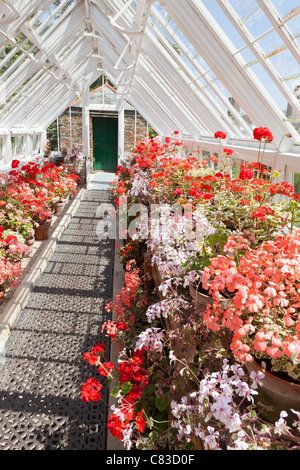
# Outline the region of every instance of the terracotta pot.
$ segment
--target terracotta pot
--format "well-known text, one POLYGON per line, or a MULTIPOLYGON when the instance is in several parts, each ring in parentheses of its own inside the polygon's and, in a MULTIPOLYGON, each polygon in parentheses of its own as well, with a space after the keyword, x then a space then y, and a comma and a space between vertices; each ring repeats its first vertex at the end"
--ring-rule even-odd
MULTIPOLYGON (((210 296, 203 293, 199 291, 193 286, 190 285, 189 288, 191 297, 192 297, 195 302, 196 307, 199 308, 205 308, 209 305, 212 305, 214 301, 213 297, 210 296)), ((221 306, 225 309, 227 309, 231 300, 224 298, 222 299, 221 300, 221 306)))
POLYGON ((55 203, 53 206, 54 213, 57 215, 61 213, 63 209, 64 205, 64 202, 62 201, 58 201, 60 202, 55 203))
POLYGON ((31 237, 26 240, 26 245, 28 246, 32 246, 34 244, 35 238, 34 236, 31 237))
POLYGON ((147 251, 144 255, 144 270, 145 288, 147 295, 151 295, 155 286, 155 282, 152 275, 151 256, 151 251, 147 251))
POLYGON ((159 288, 163 281, 162 280, 161 275, 158 268, 156 264, 155 264, 151 266, 151 270, 152 276, 154 280, 156 287, 159 288))
POLYGON ((258 396, 255 396, 255 400, 258 404, 260 402, 265 405, 270 406, 270 409, 262 409, 262 415, 268 422, 275 423, 280 417, 281 411, 285 411, 289 414, 285 421, 291 426, 294 421, 297 421, 297 415, 289 410, 292 409, 299 412, 300 410, 300 385, 279 378, 265 370, 256 361, 246 362, 246 367, 249 373, 253 372, 257 373, 258 371, 265 373, 265 378, 261 381, 263 385, 258 387, 258 396))
POLYGON ((35 227, 35 239, 38 241, 43 241, 48 239, 51 222, 49 222, 42 225, 40 225, 37 227, 35 227))
POLYGON ((237 228, 235 223, 230 220, 224 220, 223 222, 227 229, 232 230, 236 230, 237 228))
POLYGON ((4 299, 5 291, 0 291, 0 305, 2 303, 4 299))

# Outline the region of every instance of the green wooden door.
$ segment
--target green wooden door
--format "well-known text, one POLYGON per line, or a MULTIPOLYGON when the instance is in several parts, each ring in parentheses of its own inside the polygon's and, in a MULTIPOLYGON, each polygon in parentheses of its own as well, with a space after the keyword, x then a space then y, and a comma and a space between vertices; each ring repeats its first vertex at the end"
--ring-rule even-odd
POLYGON ((118 118, 102 117, 95 117, 93 120, 93 136, 94 158, 94 170, 99 170, 115 172, 118 164, 118 118))

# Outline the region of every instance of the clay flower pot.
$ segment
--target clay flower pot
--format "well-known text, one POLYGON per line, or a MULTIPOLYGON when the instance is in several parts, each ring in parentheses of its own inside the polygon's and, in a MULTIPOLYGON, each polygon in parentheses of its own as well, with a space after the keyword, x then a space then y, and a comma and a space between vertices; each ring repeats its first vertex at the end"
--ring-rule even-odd
MULTIPOLYGON (((201 308, 206 308, 208 305, 212 305, 214 301, 213 297, 197 290, 194 286, 190 285, 189 288, 191 297, 195 302, 196 307, 200 309, 201 308)), ((224 298, 220 300, 220 304, 222 308, 227 309, 231 300, 224 298)))
POLYGON ((47 222, 42 224, 37 227, 35 227, 35 239, 38 241, 42 241, 47 240, 49 236, 49 232, 51 224, 51 220, 47 222))
POLYGON ((64 205, 64 202, 63 201, 60 201, 56 202, 53 206, 54 213, 57 215, 61 213, 63 209, 64 205))
POLYGON ((35 238, 34 236, 31 237, 26 239, 26 245, 28 246, 32 246, 34 244, 35 238))
POLYGON ((298 384, 279 378, 261 367, 256 361, 246 362, 246 367, 249 373, 254 372, 262 372, 265 374, 265 378, 261 380, 262 385, 258 389, 258 394, 254 400, 258 403, 260 402, 270 407, 270 409, 262 409, 262 415, 268 422, 275 423, 280 417, 281 411, 286 411, 289 417, 285 418, 289 426, 295 421, 297 421, 297 417, 295 413, 291 412, 291 408, 295 411, 300 411, 300 384, 298 384))

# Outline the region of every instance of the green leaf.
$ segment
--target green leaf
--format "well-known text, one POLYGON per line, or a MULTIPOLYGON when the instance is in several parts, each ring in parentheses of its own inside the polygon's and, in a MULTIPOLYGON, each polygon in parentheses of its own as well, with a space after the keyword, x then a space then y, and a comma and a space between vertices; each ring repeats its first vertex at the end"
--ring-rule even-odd
POLYGON ((159 397, 155 396, 155 407, 161 412, 163 412, 167 410, 170 404, 169 395, 168 391, 167 393, 166 391, 163 396, 164 397, 158 398, 159 397))
POLYGON ((112 398, 116 398, 117 394, 118 395, 120 388, 121 387, 117 386, 115 387, 111 390, 110 395, 112 398))
POLYGON ((130 382, 126 382, 121 385, 121 390, 123 395, 127 395, 132 389, 133 388, 133 384, 130 382))

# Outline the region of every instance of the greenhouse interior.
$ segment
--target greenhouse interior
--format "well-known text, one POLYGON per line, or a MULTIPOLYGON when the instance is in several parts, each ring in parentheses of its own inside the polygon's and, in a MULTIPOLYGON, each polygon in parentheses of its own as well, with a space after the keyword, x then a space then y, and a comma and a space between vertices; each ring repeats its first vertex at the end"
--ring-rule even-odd
POLYGON ((293 0, 1 0, 0 9, 0 450, 101 450, 105 464, 141 465, 150 450, 149 464, 197 464, 197 451, 232 450, 300 450, 300 2, 293 0))

